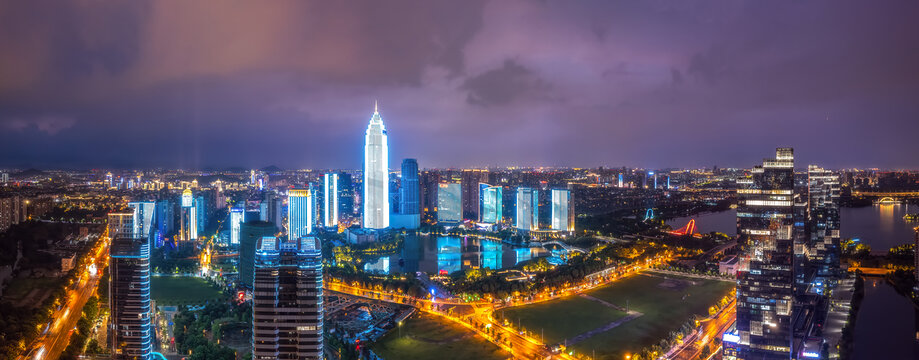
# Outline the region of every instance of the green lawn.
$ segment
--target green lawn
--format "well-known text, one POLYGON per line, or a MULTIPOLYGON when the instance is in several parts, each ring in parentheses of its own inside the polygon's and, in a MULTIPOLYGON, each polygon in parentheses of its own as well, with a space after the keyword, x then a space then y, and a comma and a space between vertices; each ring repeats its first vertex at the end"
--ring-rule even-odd
POLYGON ((465 328, 445 321, 428 314, 417 314, 402 323, 400 337, 400 329, 393 329, 373 345, 372 350, 378 355, 386 359, 412 359, 416 360, 435 359, 505 359, 510 358, 510 354, 465 328))
POLYGON ((40 278, 14 278, 7 286, 3 293, 3 300, 18 306, 39 306, 42 300, 48 293, 64 286, 62 279, 55 277, 44 277, 40 278))
POLYGON ((162 276, 151 278, 151 286, 152 298, 156 301, 157 305, 166 305, 187 304, 202 303, 208 300, 213 300, 222 298, 223 296, 217 287, 203 279, 194 277, 183 277, 162 276))
POLYGON ((590 295, 612 303, 623 305, 628 300, 630 308, 640 312, 644 315, 609 331, 597 335, 575 345, 575 349, 582 353, 596 352, 601 359, 622 359, 626 354, 636 352, 661 340, 669 333, 676 330, 695 315, 708 316, 708 308, 730 292, 735 284, 727 282, 676 277, 667 275, 668 278, 694 282, 695 286, 684 283, 684 288, 667 288, 659 286, 665 280, 662 275, 653 274, 632 276, 605 287, 592 291, 590 295))
POLYGON ((519 322, 522 327, 537 337, 545 336, 545 342, 551 344, 560 343, 577 335, 605 325, 625 316, 624 312, 609 307, 597 302, 574 295, 565 298, 523 307, 519 307, 503 310, 504 317, 515 325, 519 322))

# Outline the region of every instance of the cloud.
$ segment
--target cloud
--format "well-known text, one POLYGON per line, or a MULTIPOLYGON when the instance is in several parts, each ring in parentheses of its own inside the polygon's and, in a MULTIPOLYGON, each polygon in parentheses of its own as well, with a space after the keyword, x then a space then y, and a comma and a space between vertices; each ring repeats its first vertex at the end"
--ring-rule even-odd
POLYGON ((500 67, 466 79, 460 88, 467 92, 467 102, 474 105, 487 107, 492 106, 508 105, 519 99, 537 99, 548 100, 547 96, 550 86, 534 72, 513 60, 509 59, 500 67))
POLYGON ((27 119, 21 118, 13 118, 7 119, 3 122, 3 126, 8 129, 14 131, 21 132, 33 127, 40 132, 53 136, 64 130, 73 127, 76 122, 74 118, 50 115, 27 119))

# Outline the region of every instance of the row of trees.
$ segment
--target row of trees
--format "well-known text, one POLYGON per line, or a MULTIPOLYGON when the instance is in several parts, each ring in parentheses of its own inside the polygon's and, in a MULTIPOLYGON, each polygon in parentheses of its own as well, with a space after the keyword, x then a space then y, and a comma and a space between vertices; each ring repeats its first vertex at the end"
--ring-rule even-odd
POLYGON ((227 360, 236 360, 236 350, 217 344, 216 340, 220 338, 220 327, 229 321, 251 323, 251 308, 249 304, 235 305, 223 302, 208 303, 202 310, 195 311, 181 310, 174 316, 174 332, 177 351, 182 354, 188 354, 187 359, 192 360, 204 360, 208 359, 227 360))
POLYGON ((400 292, 408 296, 419 297, 424 297, 427 292, 421 282, 411 273, 404 274, 404 276, 383 276, 371 275, 350 266, 342 267, 327 267, 325 272, 327 276, 337 279, 344 283, 349 284, 357 283, 359 287, 367 289, 375 289, 380 291, 393 292, 400 292))
POLYGON ((65 360, 76 360, 82 353, 93 354, 97 354, 106 352, 104 347, 95 339, 89 339, 92 333, 93 325, 101 313, 99 306, 100 302, 98 297, 92 296, 87 301, 82 310, 82 314, 76 325, 76 331, 71 335, 70 342, 67 347, 61 355, 60 359, 65 360))

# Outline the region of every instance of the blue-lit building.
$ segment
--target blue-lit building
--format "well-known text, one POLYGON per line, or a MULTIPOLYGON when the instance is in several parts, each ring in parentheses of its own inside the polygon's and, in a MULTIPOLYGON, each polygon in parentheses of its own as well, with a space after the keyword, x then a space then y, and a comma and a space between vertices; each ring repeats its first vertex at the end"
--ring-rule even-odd
POLYGON ((322 223, 325 228, 337 227, 339 222, 339 212, 340 208, 339 203, 339 177, 337 173, 327 173, 323 175, 323 188, 322 195, 323 199, 322 212, 322 223))
POLYGON ((230 209, 229 216, 230 214, 230 222, 229 226, 230 230, 229 245, 238 245, 240 240, 240 235, 241 225, 245 220, 245 212, 243 208, 235 207, 230 209))
POLYGON ((439 184, 437 194, 438 203, 437 210, 437 216, 438 222, 446 224, 457 224, 463 221, 462 196, 461 185, 456 183, 450 183, 448 184, 439 184))
POLYGON ((310 191, 306 189, 288 189, 288 233, 290 239, 296 239, 311 234, 314 219, 311 195, 310 191))
POLYGON ((404 159, 402 163, 401 173, 402 175, 400 191, 400 214, 420 214, 419 196, 420 198, 419 179, 418 164, 416 159, 404 159))
POLYGON ((538 190, 533 188, 521 187, 517 189, 516 198, 516 208, 515 227, 521 231, 534 231, 538 230, 538 190))
POLYGON ((551 189, 551 229, 554 230, 564 232, 575 232, 574 221, 575 217, 574 208, 574 203, 572 197, 571 190, 567 189, 551 189))
POLYGON ((338 173, 339 181, 339 216, 349 218, 354 218, 354 195, 351 175, 349 173, 342 172, 338 173))
POLYGON ((109 251, 110 259, 109 306, 111 313, 108 331, 112 348, 112 359, 146 360, 152 357, 154 336, 151 318, 152 313, 150 291, 150 243, 145 238, 123 237, 113 238, 109 251))
POLYGON ((316 237, 302 237, 298 239, 280 240, 270 237, 265 237, 260 240, 255 253, 253 302, 252 306, 253 322, 253 344, 252 360, 279 359, 324 359, 323 346, 323 287, 321 245, 316 237))
POLYGON ((479 195, 480 203, 479 216, 480 214, 479 222, 492 224, 496 224, 503 221, 503 188, 500 186, 492 186, 488 184, 480 183, 479 186, 479 195))

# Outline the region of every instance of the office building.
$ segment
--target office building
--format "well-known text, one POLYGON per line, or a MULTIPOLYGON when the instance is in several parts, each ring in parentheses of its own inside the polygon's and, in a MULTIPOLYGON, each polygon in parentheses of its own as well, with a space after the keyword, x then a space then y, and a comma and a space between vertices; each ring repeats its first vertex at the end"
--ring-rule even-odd
POLYGON ((571 190, 567 189, 551 189, 551 229, 554 230, 564 232, 575 232, 574 221, 574 203, 572 197, 571 190))
POLYGON ((462 222, 463 218, 462 207, 462 189, 460 184, 452 183, 447 184, 439 184, 437 195, 438 199, 437 214, 437 218, 440 223, 454 224, 462 222))
POLYGON ((290 239, 296 239, 311 234, 314 221, 312 196, 310 191, 306 189, 288 189, 288 235, 290 239))
POLYGON ((114 213, 109 213, 107 217, 107 225, 108 237, 112 239, 122 237, 134 238, 134 226, 135 214, 133 210, 129 211, 114 213))
POLYGON ((328 173, 323 175, 323 195, 322 218, 323 226, 328 227, 337 227, 339 220, 339 212, 340 208, 339 203, 339 177, 337 173, 328 173))
POLYGON ((500 186, 490 186, 492 185, 482 183, 479 188, 480 208, 479 213, 480 217, 478 221, 483 223, 496 224, 503 221, 503 188, 500 186))
POLYGON ((338 173, 339 179, 339 203, 340 205, 339 216, 345 218, 350 219, 354 217, 354 195, 351 175, 344 172, 338 173))
POLYGON ((832 285, 840 274, 840 259, 841 255, 840 240, 840 183, 838 175, 830 171, 811 164, 808 168, 807 226, 809 262, 815 269, 818 283, 825 285, 832 285))
MULTIPOLYGON (((109 290, 110 326, 108 331, 113 359, 136 360, 144 360, 152 358, 154 336, 151 319, 152 313, 150 295, 150 244, 146 239, 120 236, 113 238, 110 248, 110 275, 109 290)), ((110 224, 116 227, 121 226, 122 230, 115 230, 116 235, 128 230, 123 221, 119 224, 110 224)), ((126 214, 110 214, 109 219, 118 218, 122 220, 129 218, 126 214)))
POLYGON ((240 241, 240 237, 241 225, 244 221, 245 217, 245 212, 243 208, 235 207, 230 209, 230 222, 229 226, 230 230, 230 235, 229 239, 230 245, 238 245, 240 241))
POLYGON ((725 359, 789 359, 793 353, 793 344, 794 270, 794 202, 795 182, 793 149, 788 148, 778 148, 774 159, 765 159, 762 165, 754 167, 750 178, 738 179, 737 232, 749 270, 738 273, 736 299, 737 305, 736 332, 724 334, 725 359))
POLYGON ((271 222, 259 221, 248 221, 240 225, 240 240, 238 264, 239 280, 239 286, 248 289, 253 289, 254 263, 255 253, 258 243, 262 238, 267 237, 275 238, 278 231, 277 227, 271 222))
POLYGON ((390 207, 389 202, 389 170, 387 133, 376 105, 365 135, 363 182, 363 195, 361 199, 363 206, 363 227, 371 229, 383 229, 389 227, 390 207))
POLYGON ((419 179, 418 164, 416 159, 404 159, 402 163, 401 172, 400 203, 399 213, 407 215, 412 214, 420 214, 420 199, 419 179))
POLYGON ((480 203, 479 193, 480 183, 488 183, 488 171, 477 169, 467 169, 462 171, 461 175, 462 193, 462 215, 464 219, 477 220, 480 214, 480 203))
POLYGON ((521 187, 517 189, 516 200, 516 211, 515 226, 518 230, 525 231, 534 231, 538 230, 538 190, 531 188, 521 187))
POLYGON ((438 190, 441 178, 439 173, 435 171, 426 171, 421 173, 419 182, 421 219, 425 224, 432 224, 436 222, 437 218, 438 194, 438 190))
POLYGON ((265 237, 260 240, 255 253, 254 272, 254 286, 252 311, 253 315, 253 360, 282 359, 323 359, 323 333, 322 270, 321 247, 319 241, 313 237, 302 237, 298 239, 280 240, 270 237, 265 237))
POLYGON ((1 173, 0 174, 0 183, 5 184, 9 182, 9 174, 5 172, 1 173))
POLYGON ((129 202, 128 206, 133 209, 133 224, 131 234, 130 236, 147 239, 152 245, 155 234, 155 227, 154 221, 156 213, 156 203, 152 201, 139 201, 137 202, 129 202))
POLYGON ((283 203, 278 195, 272 191, 268 191, 260 204, 260 220, 273 223, 278 229, 282 229, 284 227, 283 218, 283 211, 282 207, 283 203))

